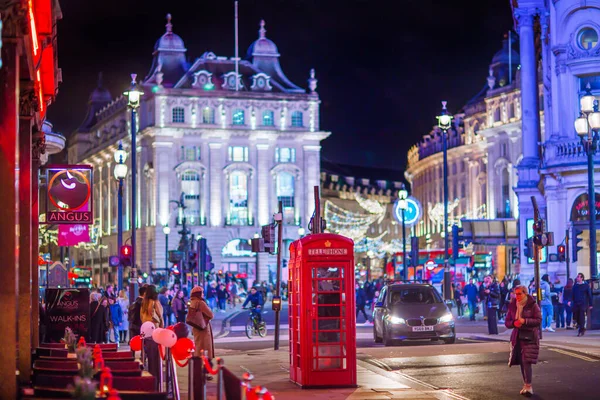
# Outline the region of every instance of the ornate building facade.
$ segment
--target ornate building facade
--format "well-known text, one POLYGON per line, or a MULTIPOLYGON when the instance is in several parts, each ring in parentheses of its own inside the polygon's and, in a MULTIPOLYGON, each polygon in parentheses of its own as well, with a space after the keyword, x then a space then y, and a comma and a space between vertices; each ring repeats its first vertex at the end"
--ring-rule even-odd
MULTIPOLYGON (((267 38, 264 21, 260 25, 258 39, 250 45, 245 59, 236 64, 235 60, 208 52, 188 63, 184 41, 173 31, 169 15, 165 33, 155 44, 151 69, 142 82, 144 93, 138 115, 138 219, 136 263, 144 273, 164 271, 166 264, 166 248, 173 250, 178 246, 177 210, 170 201, 178 200, 183 192, 187 223, 195 237, 205 236, 216 269, 245 275, 250 280, 268 280, 276 260, 263 253, 257 255, 250 252, 249 239, 260 233, 260 227, 271 222, 280 200, 283 204, 284 240, 298 239, 298 228, 307 225, 314 210, 313 187, 320 184, 320 142, 331 134, 319 129, 319 100, 314 70, 310 71, 307 90, 297 86, 286 77, 279 64, 279 52, 274 42, 267 38), (162 228, 167 225, 172 228, 167 244, 162 228)), ((116 254, 117 198, 113 155, 120 141, 130 153, 130 115, 123 97, 115 99, 101 85, 92 93, 88 115, 68 145, 70 162, 87 163, 94 165, 96 185, 95 200, 99 229, 110 254, 116 254)), ((130 198, 131 184, 125 183, 125 198, 130 198)), ((124 209, 125 221, 130 221, 128 204, 124 209)))

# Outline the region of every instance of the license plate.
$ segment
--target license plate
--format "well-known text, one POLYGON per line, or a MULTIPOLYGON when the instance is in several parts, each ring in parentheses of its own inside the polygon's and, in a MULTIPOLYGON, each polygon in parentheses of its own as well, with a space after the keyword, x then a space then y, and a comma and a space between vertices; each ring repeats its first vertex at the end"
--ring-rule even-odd
POLYGON ((434 329, 434 327, 432 326, 416 326, 411 328, 413 332, 418 332, 433 331, 434 329))

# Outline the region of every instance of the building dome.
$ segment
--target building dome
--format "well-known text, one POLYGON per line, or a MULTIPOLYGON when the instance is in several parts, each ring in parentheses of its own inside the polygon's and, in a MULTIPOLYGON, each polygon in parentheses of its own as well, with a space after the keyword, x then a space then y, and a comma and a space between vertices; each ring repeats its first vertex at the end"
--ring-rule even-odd
POLYGON ((186 50, 184 43, 181 37, 177 35, 172 32, 171 15, 172 14, 168 14, 167 17, 166 31, 157 41, 154 48, 155 51, 166 52, 185 52, 186 50))
POLYGON ((101 86, 100 87, 101 83, 99 83, 99 86, 95 88, 93 92, 90 95, 89 101, 95 103, 108 103, 112 101, 112 97, 109 91, 105 88, 101 86))
POLYGON ((508 39, 503 39, 503 46, 494 56, 491 62, 492 66, 500 64, 507 64, 510 62, 514 65, 520 63, 520 58, 519 54, 515 49, 515 43, 512 44, 510 51, 510 58, 509 56, 509 52, 508 39))
POLYGON ((249 46, 247 54, 247 59, 255 56, 279 56, 278 49, 274 42, 267 38, 266 37, 265 21, 261 19, 259 33, 259 38, 249 46))

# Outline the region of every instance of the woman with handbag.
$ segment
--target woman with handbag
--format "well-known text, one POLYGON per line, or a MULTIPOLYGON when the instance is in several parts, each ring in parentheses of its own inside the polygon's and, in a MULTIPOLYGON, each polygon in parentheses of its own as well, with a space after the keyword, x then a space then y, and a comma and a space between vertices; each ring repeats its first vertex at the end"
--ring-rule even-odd
POLYGON ((210 322, 214 315, 203 297, 204 291, 201 286, 197 286, 192 289, 190 299, 190 304, 188 308, 188 314, 186 319, 186 323, 191 326, 195 345, 195 356, 199 356, 203 355, 203 351, 208 351, 208 357, 212 359, 214 356, 214 346, 212 330, 210 322))
POLYGON ((154 324, 156 328, 164 328, 163 313, 163 309, 158 299, 158 295, 155 285, 148 285, 145 292, 141 307, 141 311, 140 313, 142 324, 146 322, 150 321, 154 324))
POLYGON ((521 285, 514 288, 515 299, 511 300, 505 322, 506 327, 513 330, 511 335, 510 346, 511 348, 509 360, 509 366, 516 365, 520 365, 524 385, 520 393, 530 398, 533 394, 532 383, 532 364, 537 364, 539 353, 540 327, 542 319, 541 311, 533 297, 529 295, 526 287, 521 285))

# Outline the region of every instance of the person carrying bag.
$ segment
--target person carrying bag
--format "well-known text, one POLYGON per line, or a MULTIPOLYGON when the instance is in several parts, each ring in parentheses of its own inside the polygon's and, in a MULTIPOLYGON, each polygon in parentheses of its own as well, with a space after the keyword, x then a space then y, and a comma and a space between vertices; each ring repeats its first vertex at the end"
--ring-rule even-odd
POLYGON ((214 358, 214 346, 212 330, 210 321, 214 316, 210 308, 203 297, 204 291, 201 286, 195 286, 191 292, 190 303, 186 320, 186 323, 191 326, 196 350, 195 351, 195 356, 201 356, 203 351, 208 351, 208 358, 214 358))

